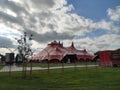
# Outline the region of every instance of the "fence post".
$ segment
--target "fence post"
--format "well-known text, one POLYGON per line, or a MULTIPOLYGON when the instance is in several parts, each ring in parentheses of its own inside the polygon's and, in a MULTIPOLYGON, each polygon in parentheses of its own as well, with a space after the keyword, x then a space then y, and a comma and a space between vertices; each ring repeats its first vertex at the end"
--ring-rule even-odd
POLYGON ((64 74, 64 61, 62 61, 62 71, 64 74))
POLYGON ((30 76, 32 76, 32 61, 30 61, 30 76))
POLYGON ((11 64, 9 64, 9 76, 11 76, 11 64))
POLYGON ((76 71, 77 67, 75 66, 77 66, 76 62, 76 58, 74 62, 74 67, 76 71))
POLYGON ((85 67, 87 70, 87 60, 85 58, 85 67))
POLYGON ((50 67, 50 63, 48 59, 48 75, 49 73, 50 67))

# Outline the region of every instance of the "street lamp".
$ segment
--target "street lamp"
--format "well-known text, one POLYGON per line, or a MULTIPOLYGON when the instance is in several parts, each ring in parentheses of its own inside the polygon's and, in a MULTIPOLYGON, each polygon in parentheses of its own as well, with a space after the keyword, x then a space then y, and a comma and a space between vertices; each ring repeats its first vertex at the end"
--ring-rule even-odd
POLYGON ((22 60, 23 64, 23 78, 26 78, 26 72, 27 62, 27 58, 33 54, 32 49, 31 51, 31 46, 30 42, 32 39, 33 34, 32 36, 32 34, 29 36, 28 37, 26 32, 24 32, 24 36, 23 34, 20 39, 17 39, 18 45, 19 43, 18 48, 18 52, 22 60))

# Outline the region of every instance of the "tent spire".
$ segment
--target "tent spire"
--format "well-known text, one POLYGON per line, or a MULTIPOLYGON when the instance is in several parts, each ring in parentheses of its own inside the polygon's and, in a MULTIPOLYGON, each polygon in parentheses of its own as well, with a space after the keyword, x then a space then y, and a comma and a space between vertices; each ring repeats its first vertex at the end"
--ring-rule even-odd
POLYGON ((75 48, 74 47, 74 43, 72 41, 71 47, 75 48))
POLYGON ((59 43, 60 45, 60 40, 59 43))

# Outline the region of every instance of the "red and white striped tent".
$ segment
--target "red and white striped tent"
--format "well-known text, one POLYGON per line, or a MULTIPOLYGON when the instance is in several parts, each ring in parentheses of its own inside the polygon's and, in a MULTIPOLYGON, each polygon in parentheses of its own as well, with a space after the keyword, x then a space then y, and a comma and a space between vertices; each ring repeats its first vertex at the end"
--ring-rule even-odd
POLYGON ((47 47, 38 53, 39 54, 33 55, 35 56, 31 59, 35 61, 36 60, 42 61, 43 60, 49 60, 56 59, 60 61, 67 55, 76 55, 77 59, 79 60, 80 59, 84 59, 85 58, 91 60, 93 60, 95 56, 88 53, 85 49, 83 50, 79 50, 74 47, 74 45, 73 41, 70 47, 64 47, 63 44, 62 44, 59 42, 54 41, 52 42, 51 43, 47 45, 47 47))

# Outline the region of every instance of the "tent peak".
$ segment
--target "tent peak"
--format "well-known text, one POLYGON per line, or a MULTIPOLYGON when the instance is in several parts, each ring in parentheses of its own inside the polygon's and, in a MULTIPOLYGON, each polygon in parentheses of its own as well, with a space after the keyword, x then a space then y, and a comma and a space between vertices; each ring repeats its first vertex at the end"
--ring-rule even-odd
POLYGON ((71 47, 74 47, 74 43, 72 41, 71 47))
POLYGON ((74 42, 72 42, 70 47, 75 49, 74 42))
POLYGON ((60 43, 60 40, 58 43, 56 40, 48 44, 50 46, 58 46, 62 47, 63 45, 64 44, 60 43))

